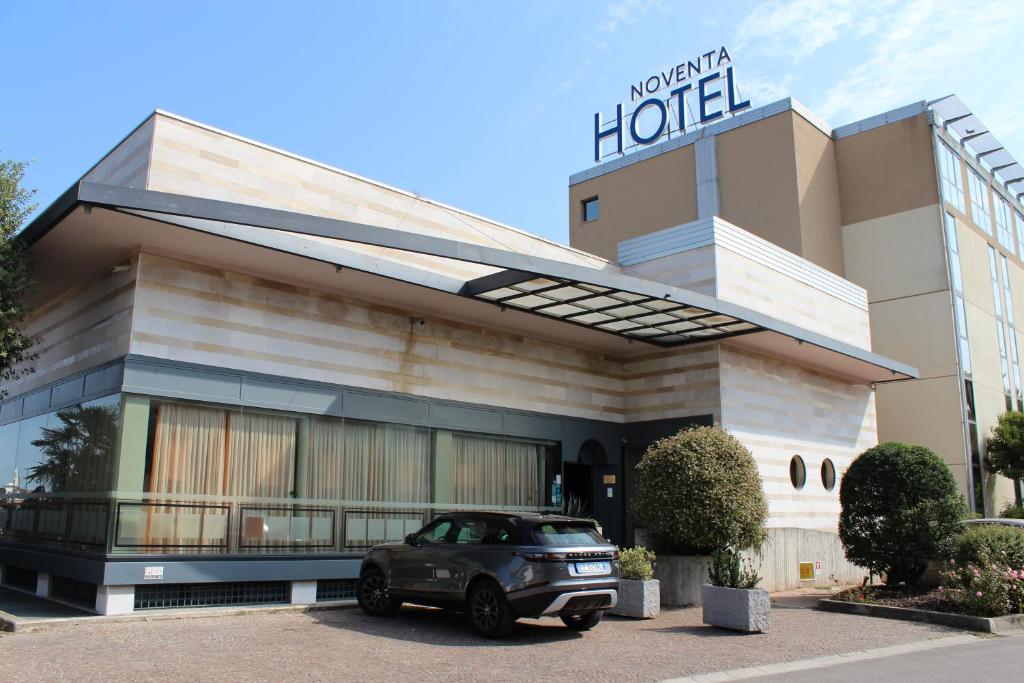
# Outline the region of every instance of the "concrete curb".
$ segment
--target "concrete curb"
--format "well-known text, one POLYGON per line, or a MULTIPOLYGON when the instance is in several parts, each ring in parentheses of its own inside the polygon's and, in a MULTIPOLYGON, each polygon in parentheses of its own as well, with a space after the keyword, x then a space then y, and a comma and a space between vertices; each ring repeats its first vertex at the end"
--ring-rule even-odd
POLYGON ((994 634, 1008 634, 1024 628, 1024 615, 1018 614, 1001 617, 989 618, 917 609, 825 599, 820 599, 818 608, 827 611, 929 623, 994 634))
POLYGON ((302 612, 352 608, 357 604, 355 600, 322 601, 314 604, 223 607, 206 607, 153 610, 145 610, 122 616, 106 616, 91 614, 84 614, 80 616, 48 618, 22 618, 0 611, 0 632, 20 633, 29 632, 59 625, 77 625, 81 624, 182 619, 235 616, 259 613, 302 612))
POLYGON ((829 667, 851 662, 878 659, 915 652, 978 642, 985 639, 979 636, 965 634, 874 649, 788 662, 748 667, 664 680, 660 683, 709 683, 756 678, 763 676, 829 667))

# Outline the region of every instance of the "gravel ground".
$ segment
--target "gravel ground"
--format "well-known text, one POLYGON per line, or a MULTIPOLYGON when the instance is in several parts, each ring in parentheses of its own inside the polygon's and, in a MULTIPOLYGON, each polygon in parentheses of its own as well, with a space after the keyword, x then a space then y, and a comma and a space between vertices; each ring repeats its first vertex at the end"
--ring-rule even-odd
POLYGON ((510 640, 496 642, 479 639, 459 615, 406 606, 397 617, 373 619, 354 609, 266 613, 201 618, 119 622, 88 621, 52 626, 42 631, 0 635, 0 668, 3 680, 20 681, 381 681, 526 681, 543 679, 573 681, 655 681, 678 676, 841 653, 945 636, 958 631, 935 626, 775 605, 771 634, 742 635, 702 626, 700 608, 667 610, 654 620, 636 621, 607 617, 591 633, 568 633, 557 619, 523 620, 510 640))

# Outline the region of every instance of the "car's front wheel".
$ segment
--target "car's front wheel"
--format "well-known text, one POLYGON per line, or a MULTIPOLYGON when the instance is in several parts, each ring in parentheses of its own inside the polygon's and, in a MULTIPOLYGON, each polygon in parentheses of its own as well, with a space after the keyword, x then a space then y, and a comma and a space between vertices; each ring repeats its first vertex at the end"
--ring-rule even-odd
POLYGON ((506 637, 513 631, 515 619, 500 587, 492 581, 485 581, 475 585, 468 596, 467 605, 467 612, 474 628, 481 635, 488 638, 501 638, 506 637))
POLYGON ((360 577, 357 586, 357 601, 362 610, 370 616, 389 616, 395 614, 401 606, 402 602, 391 597, 389 593, 387 580, 383 572, 378 568, 367 569, 360 577))
POLYGON ((564 624, 570 629, 576 631, 585 631, 589 630, 595 626, 601 621, 603 614, 603 610, 595 610, 581 614, 576 614, 562 615, 561 618, 564 624))

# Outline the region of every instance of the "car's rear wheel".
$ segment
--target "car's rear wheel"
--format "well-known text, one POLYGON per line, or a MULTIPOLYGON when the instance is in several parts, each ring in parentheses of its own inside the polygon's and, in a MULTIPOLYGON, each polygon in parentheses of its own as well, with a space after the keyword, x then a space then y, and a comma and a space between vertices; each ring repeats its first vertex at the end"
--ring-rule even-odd
POLYGON ((561 615, 562 622, 570 629, 576 631, 585 631, 589 630, 595 626, 601 621, 603 614, 603 610, 594 610, 594 611, 578 614, 573 614, 561 615))
POLYGON ((488 638, 500 638, 507 637, 513 630, 515 619, 500 587, 492 581, 484 581, 474 586, 469 595, 467 602, 467 611, 472 624, 477 632, 481 635, 488 638))
POLYGON ((370 568, 360 576, 357 586, 357 601, 362 610, 367 614, 373 616, 389 616, 395 614, 401 606, 402 602, 391 597, 388 588, 388 582, 383 572, 377 568, 370 568))

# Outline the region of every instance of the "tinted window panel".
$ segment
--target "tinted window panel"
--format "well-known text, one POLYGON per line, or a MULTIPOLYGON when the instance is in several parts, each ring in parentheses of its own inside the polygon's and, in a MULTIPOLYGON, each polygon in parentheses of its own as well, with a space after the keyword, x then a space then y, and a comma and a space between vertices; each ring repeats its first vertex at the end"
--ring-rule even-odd
POLYGON ((559 523, 555 522, 538 525, 534 530, 533 535, 536 543, 540 545, 555 546, 583 546, 608 543, 593 526, 570 523, 559 523))

